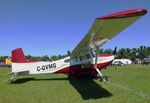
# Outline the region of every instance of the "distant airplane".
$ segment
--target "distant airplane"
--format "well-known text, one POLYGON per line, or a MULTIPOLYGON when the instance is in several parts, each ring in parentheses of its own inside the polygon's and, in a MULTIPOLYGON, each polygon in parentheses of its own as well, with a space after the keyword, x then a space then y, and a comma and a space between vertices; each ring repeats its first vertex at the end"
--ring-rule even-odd
POLYGON ((147 11, 146 9, 134 9, 132 10, 128 10, 116 13, 101 17, 95 19, 94 23, 89 31, 82 40, 75 48, 72 52, 70 56, 66 57, 66 58, 55 61, 49 62, 29 62, 26 58, 21 48, 18 48, 12 51, 12 72, 13 76, 8 80, 11 82, 13 81, 15 75, 34 74, 50 74, 61 73, 73 76, 79 77, 83 77, 87 76, 96 77, 98 73, 100 76, 100 80, 103 81, 107 81, 107 77, 102 75, 101 71, 104 67, 105 68, 111 64, 114 59, 114 55, 112 54, 103 54, 99 55, 99 47, 103 45, 110 40, 115 36, 137 20, 148 12, 147 11))
POLYGON ((132 64, 132 61, 128 59, 114 59, 112 63, 112 65, 117 66, 124 66, 130 64, 132 64))
POLYGON ((150 64, 150 57, 146 57, 148 58, 144 58, 142 62, 143 65, 147 65, 150 64))

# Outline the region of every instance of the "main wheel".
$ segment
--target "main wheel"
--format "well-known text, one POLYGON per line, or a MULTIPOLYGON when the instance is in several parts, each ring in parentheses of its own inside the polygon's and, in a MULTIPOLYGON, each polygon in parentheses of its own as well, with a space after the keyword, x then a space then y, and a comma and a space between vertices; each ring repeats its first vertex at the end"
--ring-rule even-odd
POLYGON ((106 76, 102 77, 100 79, 101 82, 105 82, 108 81, 108 77, 106 76))

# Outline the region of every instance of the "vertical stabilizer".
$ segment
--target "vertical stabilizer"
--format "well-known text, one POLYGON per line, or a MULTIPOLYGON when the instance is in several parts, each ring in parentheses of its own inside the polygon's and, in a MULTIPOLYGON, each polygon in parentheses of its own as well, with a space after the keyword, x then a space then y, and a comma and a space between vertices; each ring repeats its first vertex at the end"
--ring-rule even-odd
POLYGON ((23 52, 22 48, 18 48, 12 51, 12 62, 20 63, 24 63, 28 61, 27 60, 23 52))

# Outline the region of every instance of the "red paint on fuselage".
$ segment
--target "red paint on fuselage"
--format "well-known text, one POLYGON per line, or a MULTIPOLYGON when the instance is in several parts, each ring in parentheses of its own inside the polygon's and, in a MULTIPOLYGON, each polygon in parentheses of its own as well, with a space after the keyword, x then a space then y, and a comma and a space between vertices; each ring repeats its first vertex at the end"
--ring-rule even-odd
POLYGON ((103 54, 99 55, 99 57, 105 57, 112 56, 112 54, 103 54))
MULTIPOLYGON (((93 77, 97 75, 97 73, 94 67, 94 65, 90 65, 92 66, 89 68, 84 68, 83 69, 82 64, 78 64, 80 65, 76 65, 64 68, 54 73, 61 73, 69 75, 72 75, 78 77, 84 77, 88 76, 93 77)), ((111 61, 103 63, 101 63, 97 64, 97 66, 100 70, 105 68, 111 64, 113 62, 111 61)))

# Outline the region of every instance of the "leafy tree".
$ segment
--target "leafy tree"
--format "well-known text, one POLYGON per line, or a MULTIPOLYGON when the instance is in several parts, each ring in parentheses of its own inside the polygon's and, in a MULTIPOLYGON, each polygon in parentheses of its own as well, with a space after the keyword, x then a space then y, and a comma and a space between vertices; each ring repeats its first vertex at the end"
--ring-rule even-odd
POLYGON ((50 57, 52 60, 58 60, 58 56, 54 55, 50 57))

